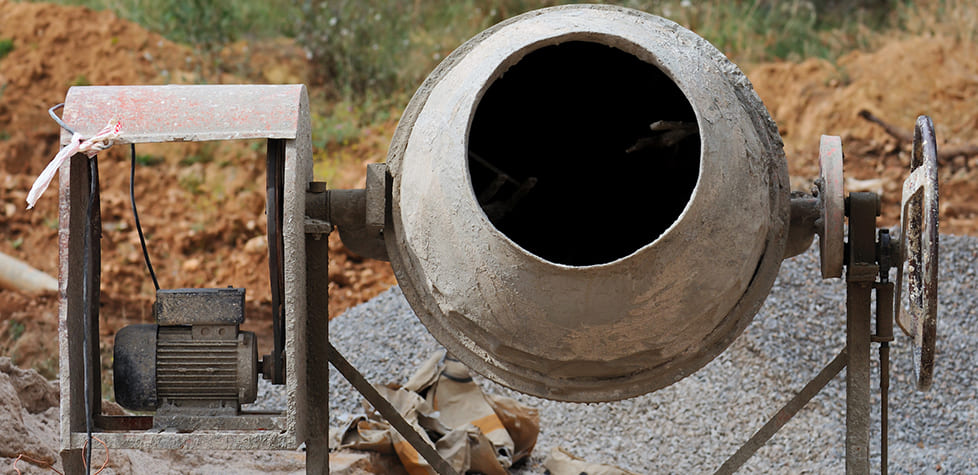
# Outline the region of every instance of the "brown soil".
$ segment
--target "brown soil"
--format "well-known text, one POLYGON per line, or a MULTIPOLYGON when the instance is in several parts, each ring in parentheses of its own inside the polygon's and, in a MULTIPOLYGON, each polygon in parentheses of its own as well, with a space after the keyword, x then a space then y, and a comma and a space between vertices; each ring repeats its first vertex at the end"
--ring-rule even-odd
MULTIPOLYGON (((208 62, 192 49, 172 42, 109 13, 82 8, 0 1, 0 36, 14 40, 14 49, 0 61, 0 166, 3 170, 0 193, 0 250, 52 275, 58 275, 58 231, 57 186, 50 188, 31 212, 24 209, 26 193, 35 177, 57 151, 59 128, 47 115, 47 108, 63 100, 69 86, 95 84, 234 83, 306 83, 309 67, 303 50, 287 40, 231 44, 208 62)), ((270 299, 264 206, 264 143, 243 141, 195 144, 158 144, 137 146, 137 154, 151 164, 137 166, 135 187, 141 220, 160 285, 165 288, 233 285, 247 288, 248 329, 259 332, 262 352, 268 350, 270 299)), ((123 146, 99 155, 103 228, 101 332, 107 338, 125 324, 149 320, 153 294, 129 208, 128 186, 129 158, 123 146)), ((50 376, 57 370, 57 296, 32 296, 0 289, 0 354, 12 356, 20 366, 36 366, 50 376)), ((330 314, 334 316, 388 288, 394 281, 389 265, 360 258, 345 250, 336 235, 330 237, 330 314)), ((386 151, 377 145, 341 162, 334 187, 355 186, 362 178, 364 161, 382 161, 386 151)), ((391 126, 374 132, 390 137, 391 126)))
MULTIPOLYGON (((0 37, 14 39, 14 48, 0 63, 0 250, 56 276, 58 259, 56 186, 49 190, 33 211, 24 211, 26 193, 37 174, 56 152, 59 130, 47 116, 47 108, 63 100, 69 86, 80 84, 246 83, 307 83, 309 67, 302 50, 287 40, 235 43, 208 60, 196 50, 174 43, 108 13, 79 8, 0 0, 0 37)), ((902 180, 906 177, 910 149, 856 115, 863 108, 908 130, 918 114, 930 114, 935 120, 940 144, 978 143, 978 61, 978 45, 940 37, 894 39, 877 52, 848 54, 835 66, 820 60, 759 65, 748 74, 779 126, 784 139, 794 189, 807 190, 818 171, 817 146, 820 133, 841 135, 846 149, 845 171, 847 178, 879 182, 849 181, 849 190, 881 188, 885 205, 882 223, 895 224, 902 180)), ((262 351, 267 352, 269 297, 265 243, 263 146, 258 142, 147 145, 136 148, 146 163, 137 167, 136 196, 154 264, 162 287, 234 285, 247 288, 248 327, 262 335, 262 351)), ((153 288, 143 263, 128 201, 128 157, 120 146, 101 155, 103 238, 101 329, 105 342, 120 326, 149 320, 153 288)), ((0 355, 11 356, 19 367, 34 366, 50 379, 57 373, 57 295, 32 295, 0 289, 0 355)), ((336 316, 351 305, 366 301, 395 282, 388 264, 360 258, 344 249, 335 234, 330 239, 330 314, 336 316)), ((940 166, 942 232, 975 235, 978 230, 978 167, 960 157, 940 166)), ((335 157, 333 187, 362 186, 364 161, 381 161, 394 126, 394 122, 370 129, 358 143, 317 151, 317 157, 335 157)))
MULTIPOLYGON (((859 117, 858 112, 863 108, 896 126, 912 132, 917 115, 926 114, 934 119, 939 147, 978 143, 978 63, 972 60, 978 53, 978 44, 941 37, 915 37, 904 39, 894 39, 873 53, 855 52, 840 58, 836 67, 825 61, 811 59, 799 64, 787 63, 766 64, 754 68, 747 74, 776 121, 783 137, 794 189, 809 189, 810 180, 818 175, 818 142, 820 134, 841 135, 845 152, 844 165, 848 191, 883 191, 884 210, 880 221, 887 225, 897 224, 902 185, 909 171, 910 147, 887 135, 882 128, 859 117), (879 183, 857 181, 881 179, 879 183)), ((978 169, 973 158, 957 157, 939 168, 941 233, 975 235, 978 230, 978 169)))

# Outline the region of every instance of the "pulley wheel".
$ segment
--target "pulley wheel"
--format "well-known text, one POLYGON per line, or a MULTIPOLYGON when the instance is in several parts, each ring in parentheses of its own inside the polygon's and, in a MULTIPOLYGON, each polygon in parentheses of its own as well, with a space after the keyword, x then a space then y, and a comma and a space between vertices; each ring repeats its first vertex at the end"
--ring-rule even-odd
POLYGON ((837 136, 822 135, 820 141, 820 151, 819 155, 820 173, 816 184, 822 209, 822 217, 818 228, 822 278, 837 278, 842 276, 844 261, 844 217, 843 158, 841 139, 837 136))
POLYGON ((939 237, 938 222, 939 199, 938 195, 937 158, 936 140, 932 120, 927 116, 919 116, 916 122, 911 160, 911 173, 903 185, 901 216, 901 253, 905 263, 897 268, 896 294, 894 304, 899 311, 897 321, 900 327, 913 341, 913 353, 914 373, 918 389, 927 390, 932 384, 936 348, 938 252, 939 237), (906 308, 901 301, 904 272, 906 275, 906 308))

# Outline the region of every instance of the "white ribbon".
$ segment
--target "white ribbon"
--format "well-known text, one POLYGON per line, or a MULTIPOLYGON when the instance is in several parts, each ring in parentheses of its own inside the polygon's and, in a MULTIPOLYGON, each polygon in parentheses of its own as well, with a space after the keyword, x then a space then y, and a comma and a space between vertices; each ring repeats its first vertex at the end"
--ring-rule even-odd
POLYGON ((45 168, 33 184, 27 196, 27 209, 32 209, 40 197, 48 187, 54 176, 66 159, 78 153, 84 153, 90 158, 94 157, 97 153, 112 146, 115 139, 120 136, 121 122, 113 119, 101 130, 92 137, 86 140, 78 133, 73 134, 70 143, 61 149, 58 153, 45 168))

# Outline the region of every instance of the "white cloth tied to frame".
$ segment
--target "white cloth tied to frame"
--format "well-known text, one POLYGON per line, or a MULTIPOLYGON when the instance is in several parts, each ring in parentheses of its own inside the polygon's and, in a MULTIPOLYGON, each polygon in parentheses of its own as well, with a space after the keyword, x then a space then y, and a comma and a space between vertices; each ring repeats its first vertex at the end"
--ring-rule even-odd
POLYGON ((74 133, 69 144, 62 148, 45 168, 33 184, 27 196, 27 209, 32 209, 40 197, 48 187, 53 178, 65 160, 77 153, 83 153, 90 158, 94 157, 97 153, 112 146, 115 140, 120 136, 121 122, 114 119, 92 137, 86 140, 78 133, 74 133))

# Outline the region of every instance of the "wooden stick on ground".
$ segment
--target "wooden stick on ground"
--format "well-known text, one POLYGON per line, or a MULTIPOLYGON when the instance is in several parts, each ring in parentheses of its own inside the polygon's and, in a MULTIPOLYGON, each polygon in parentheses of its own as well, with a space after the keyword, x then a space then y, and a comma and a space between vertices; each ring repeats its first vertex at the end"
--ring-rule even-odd
POLYGON ((58 291, 58 280, 20 260, 0 252, 0 288, 24 291, 27 292, 50 291, 58 291))
MULTIPOLYGON (((890 124, 869 112, 868 110, 863 109, 858 114, 861 118, 881 126, 887 133, 901 142, 909 144, 913 143, 913 133, 890 124)), ((978 144, 967 144, 956 146, 946 146, 938 147, 938 155, 937 157, 940 162, 946 162, 958 156, 962 156, 969 157, 978 155, 978 144)))

